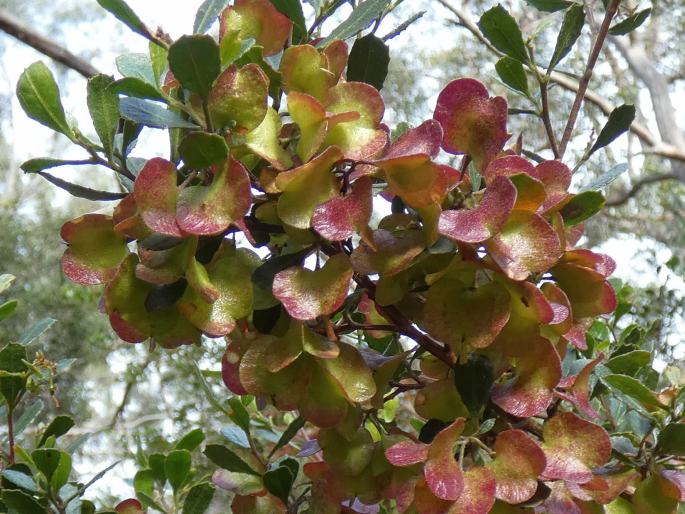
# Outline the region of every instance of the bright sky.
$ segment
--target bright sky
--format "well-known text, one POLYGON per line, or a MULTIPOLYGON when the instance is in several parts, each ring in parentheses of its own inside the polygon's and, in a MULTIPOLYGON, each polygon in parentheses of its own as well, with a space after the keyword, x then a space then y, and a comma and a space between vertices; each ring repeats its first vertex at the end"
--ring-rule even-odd
MULTIPOLYGON (((116 73, 114 59, 120 52, 110 50, 116 40, 126 52, 147 52, 147 41, 123 28, 110 15, 101 22, 87 26, 80 31, 69 34, 69 48, 76 53, 96 46, 100 51, 99 57, 92 62, 97 68, 106 73, 116 73)), ((174 38, 191 31, 199 0, 129 0, 129 4, 151 28, 160 26, 174 38)), ((45 156, 47 151, 41 144, 54 136, 51 131, 26 118, 15 99, 12 103, 14 115, 7 134, 23 135, 13 139, 16 162, 20 162, 33 157, 45 156)), ((644 285, 654 277, 639 254, 643 243, 627 239, 620 240, 614 239, 602 245, 602 250, 610 254, 618 263, 617 276, 644 285)), ((8 50, 5 55, 0 76, 0 89, 6 91, 13 90, 20 73, 30 63, 39 59, 45 60, 51 68, 55 68, 49 60, 24 45, 8 41, 8 50)), ((62 83, 63 102, 68 113, 76 119, 85 132, 92 132, 85 102, 85 80, 71 72, 62 83)), ((109 475, 99 488, 124 496, 131 494, 131 487, 123 477, 131 476, 135 468, 130 464, 125 464, 109 475)), ((431 33, 430 41, 435 44, 450 38, 448 30, 442 21, 436 21, 436 13, 430 12, 411 30, 418 34, 431 33)), ((163 154, 168 146, 163 131, 148 131, 146 138, 140 144, 136 154, 150 157, 157 153, 163 154)), ((76 467, 86 476, 97 471, 107 463, 79 462, 76 467)), ((685 282, 671 274, 663 274, 657 279, 662 280, 668 279, 672 287, 685 290, 685 282)), ((83 157, 80 151, 65 144, 65 157, 83 157)), ((667 248, 658 248, 659 259, 664 262, 671 257, 667 248)), ((393 42, 393 46, 406 43, 405 35, 393 42)), ((65 178, 78 178, 74 170, 61 176, 65 178)), ((671 344, 683 343, 681 335, 675 335, 671 344)), ((118 402, 121 391, 113 391, 113 401, 118 402)), ((685 347, 680 344, 678 355, 685 356, 685 347)), ((385 28, 386 31, 396 25, 396 21, 390 21, 385 28)), ((119 368, 121 363, 112 363, 119 368)), ((85 3, 93 0, 80 0, 85 3)))

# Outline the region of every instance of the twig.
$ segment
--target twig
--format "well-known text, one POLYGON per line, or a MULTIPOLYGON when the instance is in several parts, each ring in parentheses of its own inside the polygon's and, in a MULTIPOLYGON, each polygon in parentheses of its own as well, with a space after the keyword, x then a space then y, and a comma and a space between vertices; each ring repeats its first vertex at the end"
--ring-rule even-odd
MULTIPOLYGON (((669 159, 685 162, 685 151, 673 145, 660 140, 652 134, 646 126, 638 122, 633 122, 630 127, 630 131, 637 136, 646 147, 645 152, 669 159)), ((465 28, 494 54, 501 58, 503 54, 489 43, 480 31, 478 27, 468 14, 452 4, 447 0, 439 0, 437 1, 457 17, 459 26, 465 28)), ((599 108, 604 114, 609 115, 612 111, 614 106, 597 93, 588 88, 584 92, 584 99, 599 108)), ((577 93, 579 89, 579 82, 567 75, 555 71, 550 74, 550 80, 570 92, 577 93)), ((526 69, 529 73, 533 74, 532 69, 526 69)), ((542 73, 546 70, 537 70, 542 73)))
POLYGON ((584 72, 581 78, 576 96, 559 145, 559 157, 562 158, 569 142, 581 107, 595 66, 607 36, 611 22, 617 11, 620 0, 611 0, 607 8, 602 24, 599 29, 584 72))
POLYGON ((0 29, 43 54, 49 57, 88 78, 98 74, 98 70, 86 61, 73 54, 53 41, 39 34, 10 13, 5 9, 0 8, 0 29))
POLYGON ((608 199, 605 206, 616 207, 622 205, 635 196, 636 196, 639 191, 646 186, 656 183, 669 180, 680 180, 680 177, 674 173, 663 173, 646 177, 635 182, 629 190, 617 197, 608 199))

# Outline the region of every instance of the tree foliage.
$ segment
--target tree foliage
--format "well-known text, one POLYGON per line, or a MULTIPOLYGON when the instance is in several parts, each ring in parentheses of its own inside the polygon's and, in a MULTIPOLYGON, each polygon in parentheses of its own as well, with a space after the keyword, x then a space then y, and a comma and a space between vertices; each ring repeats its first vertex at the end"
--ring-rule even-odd
MULTIPOLYGON (((478 24, 487 43, 506 56, 496 68, 504 81, 535 106, 556 160, 541 158, 508 132, 508 103, 474 78, 457 78, 444 85, 431 118, 415 126, 387 127, 381 93, 388 64, 386 43, 374 33, 392 6, 388 0, 365 0, 325 38, 318 32, 341 2, 317 3, 313 25, 304 28, 299 2, 237 0, 227 7, 209 0, 199 8, 197 32, 204 32, 207 13, 219 12, 219 39, 199 33, 171 41, 150 31, 122 0, 99 3, 150 42, 150 55, 124 55, 118 61, 123 82, 99 75, 89 80, 87 102, 99 141, 91 141, 65 116, 56 84, 45 64, 32 64, 21 77, 17 91, 26 115, 60 132, 87 153, 87 160, 115 172, 124 193, 88 190, 91 198, 115 201, 110 213, 88 213, 62 225, 64 275, 78 284, 104 286, 101 306, 117 336, 128 343, 149 342, 150 350, 167 351, 221 337, 227 342, 220 369, 228 401, 217 397, 198 368, 199 381, 214 410, 231 421, 220 437, 197 428, 171 446, 139 458, 142 467, 133 478, 136 497, 117 504, 116 512, 205 512, 222 498, 234 513, 276 512, 533 513, 635 512, 641 514, 676 512, 684 494, 681 391, 677 380, 659 381, 639 327, 617 328, 629 308, 624 291, 609 279, 616 265, 609 256, 578 247, 586 221, 602 209, 605 198, 594 189, 571 193, 572 170, 562 161, 585 95, 582 81, 560 138, 555 134, 548 102, 550 74, 571 50, 585 24, 583 8, 556 4, 564 18, 549 68, 540 68, 515 19, 500 5, 485 12, 478 24), (167 130, 171 149, 167 158, 136 159, 129 155, 143 127, 167 130), (539 85, 539 98, 527 88, 526 69, 539 85), (370 31, 351 46, 343 40, 370 31), (384 209, 382 220, 373 224, 371 215, 384 209)), ((39 504, 44 496, 59 513, 68 477, 35 453, 10 480, 5 503, 39 504)), ((577 166, 628 129, 635 110, 618 106, 577 166)), ((10 418, 28 368, 8 344, 4 393, 10 418)), ((584 73, 591 75, 617 11, 618 0, 609 1, 584 73)), ((84 195, 83 187, 57 178, 55 162, 44 158, 27 166, 73 194, 84 195)), ((620 31, 640 25, 628 20, 620 31)))

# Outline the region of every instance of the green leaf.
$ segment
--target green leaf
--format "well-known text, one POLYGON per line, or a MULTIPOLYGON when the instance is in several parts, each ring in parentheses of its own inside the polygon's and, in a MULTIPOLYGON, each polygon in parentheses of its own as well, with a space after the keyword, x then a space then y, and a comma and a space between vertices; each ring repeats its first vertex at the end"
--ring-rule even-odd
POLYGON ((608 171, 595 179, 585 186, 580 189, 581 192, 588 191, 594 191, 602 189, 606 187, 628 170, 628 163, 620 163, 613 167, 608 171))
POLYGON ((625 132, 629 130, 630 126, 635 118, 636 110, 634 105, 624 104, 614 109, 610 114, 606 124, 602 129, 597 139, 591 149, 588 155, 592 155, 596 151, 608 145, 625 132))
POLYGON ((204 514, 208 508, 211 502, 215 492, 215 488, 210 483, 203 482, 193 486, 188 493, 184 502, 182 514, 204 514))
POLYGON ((528 55, 521 31, 516 21, 508 12, 505 8, 499 4, 484 13, 480 19, 478 25, 483 34, 490 42, 497 49, 509 56, 523 63, 528 63, 528 55))
POLYGON ((685 456, 685 424, 679 423, 671 423, 664 428, 659 434, 656 450, 664 454, 672 455, 681 457, 685 456))
POLYGON ((71 471, 72 462, 69 454, 61 450, 53 449, 40 448, 33 451, 31 456, 37 467, 46 478, 50 484, 53 491, 57 491, 68 482, 68 478, 71 471))
POLYGON ((127 26, 133 31, 147 38, 152 37, 149 30, 133 10, 129 7, 127 3, 122 0, 97 0, 98 4, 113 15, 127 26))
POLYGON ((254 475, 260 475, 256 471, 251 468, 241 457, 227 447, 220 445, 207 445, 204 452, 208 459, 218 466, 229 471, 254 475))
POLYGON ((306 24, 300 0, 271 0, 271 2, 276 8, 280 12, 289 18, 293 23, 292 43, 296 45, 306 41, 307 37, 307 33, 306 24))
POLYGON ((281 436, 274 447, 269 454, 269 459, 277 451, 285 446, 294 438, 297 433, 304 425, 306 421, 304 418, 300 416, 291 422, 281 436))
POLYGON ((36 173, 54 185, 66 191, 74 197, 87 199, 93 201, 110 201, 119 200, 128 195, 126 193, 122 193, 96 190, 68 182, 45 172, 37 171, 36 173))
POLYGON ((133 484, 134 490, 137 494, 141 492, 150 497, 154 495, 155 480, 156 476, 154 471, 148 468, 139 470, 135 475, 133 480, 133 484))
POLYGON ((658 407, 667 410, 667 406, 660 402, 653 391, 648 388, 640 381, 630 376, 618 374, 603 376, 602 380, 611 388, 631 398, 644 405, 651 407, 658 407))
POLYGON ((524 0, 530 5, 531 5, 539 10, 547 12, 554 12, 566 9, 574 3, 569 0, 524 0))
POLYGON ((22 336, 19 340, 19 344, 25 345, 25 346, 31 343, 51 327, 57 320, 50 318, 44 318, 37 322, 28 329, 22 336))
POLYGON ((241 58, 252 49, 256 42, 254 38, 241 39, 239 36, 239 32, 230 32, 220 41, 220 55, 222 67, 226 68, 235 61, 241 58))
POLYGON ((221 429, 222 435, 232 443, 237 446, 243 448, 250 448, 250 443, 248 438, 244 430, 237 426, 228 426, 221 429))
POLYGON ((176 491, 186 482, 189 477, 192 459, 189 451, 185 450, 174 450, 167 455, 165 462, 165 474, 173 490, 176 491))
POLYGON ((196 362, 194 362, 193 365, 194 370, 207 399, 212 406, 219 412, 224 414, 230 417, 230 413, 223 406, 216 397, 212 391, 203 374, 196 362))
POLYGON ((92 165, 96 163, 85 160, 83 161, 66 160, 47 158, 35 158, 24 162, 20 167, 26 173, 37 173, 37 172, 56 167, 65 166, 92 165))
POLYGON ((116 92, 108 88, 114 82, 113 78, 106 75, 100 74, 89 79, 87 87, 87 103, 94 127, 104 149, 106 155, 111 159, 113 152, 114 139, 117 129, 120 116, 119 113, 119 98, 116 92))
POLYGON ((157 84, 151 59, 149 55, 142 53, 131 53, 121 55, 116 58, 116 65, 118 70, 123 77, 130 78, 136 78, 156 88, 157 84))
POLYGON ((182 118, 177 114, 155 103, 140 99, 134 98, 122 98, 120 104, 121 115, 125 118, 137 123, 150 127, 163 129, 168 128, 188 128, 197 129, 199 126, 182 118))
POLYGON ((148 46, 151 67, 153 71, 154 83, 156 86, 160 86, 164 72, 168 67, 168 50, 160 46, 153 42, 150 42, 148 46))
POLYGON ((250 428, 250 418, 249 414, 240 399, 236 397, 231 397, 228 401, 231 411, 230 416, 229 414, 230 419, 245 431, 246 434, 249 434, 250 428))
MULTIPOLYGON (((14 343, 10 343, 0 350, 0 370, 10 373, 24 373, 28 369, 26 365, 23 361, 27 360, 26 349, 22 345, 14 343)), ((10 407, 14 407, 18 395, 24 388, 26 383, 26 379, 18 376, 2 376, 0 379, 0 392, 7 402, 10 407)))
POLYGON ((10 510, 10 512, 15 512, 21 514, 45 514, 47 509, 31 496, 19 490, 2 490, 2 501, 10 510))
POLYGON ((182 450, 186 450, 191 452, 201 445, 205 439, 205 435, 202 429, 198 428, 191 431, 187 434, 176 444, 175 449, 182 450))
POLYGON ((585 22, 585 13, 583 4, 573 4, 566 12, 557 39, 555 48, 548 67, 548 72, 551 72, 564 57, 568 54, 579 37, 585 22))
POLYGON ((388 66, 390 61, 389 48, 382 40, 373 34, 369 34, 361 38, 356 39, 350 53, 347 71, 347 80, 367 83, 373 86, 380 91, 388 74, 388 66))
POLYGON ((585 191, 574 196, 561 210, 561 214, 564 220, 564 224, 568 227, 576 225, 588 219, 593 216, 603 208, 605 200, 602 194, 596 191, 585 191))
POLYGON ((144 99, 166 102, 166 99, 162 93, 154 86, 138 78, 132 77, 126 77, 112 83, 109 88, 112 92, 126 96, 144 99))
POLYGON ((155 479, 162 485, 166 482, 166 477, 164 467, 166 456, 162 454, 156 453, 158 454, 151 454, 148 458, 148 464, 154 474, 155 479))
POLYGON ((295 478, 292 473, 289 467, 285 466, 281 466, 273 470, 266 472, 263 476, 263 482, 266 489, 272 494, 283 501, 286 505, 288 502, 288 498, 295 478))
POLYGON ((19 419, 15 422, 14 429, 14 433, 15 437, 20 435, 36 418, 44 409, 44 404, 42 400, 38 399, 28 408, 24 412, 19 419))
POLYGON ((170 69, 174 74, 175 78, 182 84, 184 88, 199 94, 203 99, 207 98, 213 83, 221 72, 219 46, 212 37, 204 35, 195 35, 193 36, 181 36, 169 49, 168 61, 170 69))
POLYGON ((193 32, 196 34, 203 34, 208 31, 228 4, 230 0, 205 0, 200 6, 197 11, 193 27, 193 32))
POLYGON ((9 289, 12 285, 15 280, 16 277, 10 274, 1 274, 0 277, 0 294, 3 293, 9 289))
POLYGON ((476 354, 471 354, 468 361, 463 364, 457 364, 454 368, 454 375, 455 385, 463 402, 471 413, 478 413, 485 404, 487 403, 494 380, 494 374, 493 365, 487 357, 476 354))
POLYGON ((58 438, 66 434, 75 424, 73 419, 69 416, 63 415, 59 415, 51 422, 45 430, 39 442, 38 447, 43 446, 49 437, 53 437, 58 438))
POLYGON ((631 352, 625 353, 609 359, 605 364, 605 366, 615 373, 633 376, 643 369, 650 365, 652 357, 650 352, 642 350, 636 350, 631 352))
POLYGON ((15 485, 21 488, 31 492, 38 492, 39 489, 36 483, 32 477, 18 470, 7 469, 2 472, 2 476, 10 482, 15 485))
POLYGON ((615 36, 627 34, 642 25, 647 20, 651 13, 652 8, 650 7, 636 13, 617 23, 609 29, 609 33, 615 36))
POLYGON ((503 56, 495 65, 496 70, 501 80, 509 87, 515 91, 520 93, 527 97, 530 96, 528 85, 527 76, 522 64, 517 60, 507 56, 503 56))
POLYGON ((59 89, 51 72, 44 63, 39 61, 30 65, 21 75, 17 84, 16 93, 20 104, 28 117, 70 138, 74 137, 73 132, 66 120, 64 109, 61 102, 59 89))
POLYGON ((219 163, 225 161, 228 156, 229 149, 224 138, 217 134, 211 134, 204 132, 190 132, 181 142, 179 148, 180 155, 186 165, 191 168, 198 169, 209 167, 210 165, 219 163))
POLYGON ((18 304, 18 300, 10 300, 0 305, 0 321, 1 321, 11 315, 15 311, 18 304))
POLYGON ((379 17, 392 1, 390 0, 365 0, 356 7, 348 19, 344 21, 334 29, 328 37, 319 42, 317 46, 323 47, 327 46, 330 42, 336 39, 345 40, 352 37, 369 26, 373 21, 379 17))

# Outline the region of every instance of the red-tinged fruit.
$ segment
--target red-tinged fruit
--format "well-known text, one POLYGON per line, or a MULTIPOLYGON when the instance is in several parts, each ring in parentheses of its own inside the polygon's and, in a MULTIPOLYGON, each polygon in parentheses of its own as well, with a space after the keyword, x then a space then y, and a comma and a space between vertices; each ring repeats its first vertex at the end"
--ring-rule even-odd
POLYGON ((86 285, 93 285, 107 282, 113 278, 120 264, 129 253, 126 239, 114 231, 113 219, 109 216, 98 214, 88 214, 64 224, 60 232, 61 237, 68 246, 62 258, 62 268, 65 275, 74 282, 86 285))
POLYGON ((491 470, 486 467, 477 466, 467 470, 464 474, 464 487, 456 502, 448 509, 448 514, 489 514, 495 502, 496 486, 496 480, 491 470))
POLYGON ((546 466, 546 458, 544 452, 536 442, 522 430, 513 429, 504 431, 498 434, 494 447, 497 457, 488 465, 496 480, 496 498, 510 504, 520 504, 532 498, 538 488, 538 478, 546 466))
POLYGON ((593 470, 603 465, 609 460, 611 453, 611 444, 608 433, 600 426, 585 420, 571 412, 563 412, 547 420, 543 428, 544 443, 543 447, 547 460, 547 465, 543 473, 544 478, 550 480, 558 479, 581 484, 589 482, 593 479, 593 470))
POLYGON ((458 500, 464 489, 464 475, 454 456, 454 447, 464 428, 465 418, 459 418, 437 434, 430 445, 424 471, 426 483, 436 497, 448 501, 458 500))
POLYGON ((278 273, 275 277, 273 285, 273 295, 282 302, 286 310, 293 318, 301 320, 309 320, 335 312, 342 304, 347 295, 353 272, 348 256, 339 254, 330 258, 321 269, 312 271, 301 267, 292 267, 278 273))
POLYGON ((146 162, 135 181, 133 194, 142 219, 146 226, 151 230, 160 234, 178 237, 182 237, 183 235, 176 221, 176 210, 178 194, 176 166, 172 162, 159 158, 154 158, 146 162))
POLYGON ((438 97, 437 104, 433 117, 441 124, 444 132, 442 147, 446 152, 459 155, 469 154, 481 171, 499 153, 510 136, 506 129, 507 117, 507 101, 500 96, 491 98, 485 86, 477 80, 465 78, 453 81, 444 88, 438 97))
POLYGON ((440 216, 438 228, 440 233, 456 241, 467 243, 480 243, 494 236, 504 227, 516 201, 516 189, 511 180, 505 177, 497 177, 487 189, 479 205, 473 209, 450 210, 443 212, 440 216))
POLYGON ((223 12, 220 18, 220 36, 221 40, 230 31, 238 31, 240 38, 244 40, 253 37, 258 45, 262 47, 265 56, 276 54, 284 47, 292 28, 292 22, 288 17, 278 11, 270 0, 235 0, 234 4, 223 12))
POLYGON ((363 177, 354 182, 350 194, 328 200, 314 209, 312 217, 312 227, 324 238, 331 241, 342 241, 351 237, 356 232, 363 232, 367 229, 373 208, 372 199, 372 182, 369 178, 363 177))

